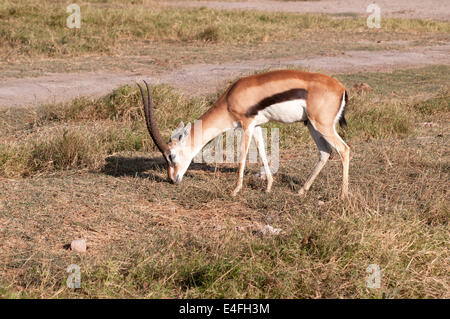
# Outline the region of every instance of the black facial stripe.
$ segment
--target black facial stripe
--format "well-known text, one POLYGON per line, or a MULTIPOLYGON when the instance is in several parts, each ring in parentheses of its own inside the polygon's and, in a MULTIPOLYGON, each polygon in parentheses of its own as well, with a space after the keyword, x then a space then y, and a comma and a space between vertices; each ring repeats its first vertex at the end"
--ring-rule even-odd
POLYGON ((271 105, 279 103, 298 99, 302 99, 306 100, 308 95, 308 91, 304 89, 291 89, 286 91, 272 95, 263 99, 259 102, 249 108, 246 114, 249 117, 254 116, 260 111, 271 105))

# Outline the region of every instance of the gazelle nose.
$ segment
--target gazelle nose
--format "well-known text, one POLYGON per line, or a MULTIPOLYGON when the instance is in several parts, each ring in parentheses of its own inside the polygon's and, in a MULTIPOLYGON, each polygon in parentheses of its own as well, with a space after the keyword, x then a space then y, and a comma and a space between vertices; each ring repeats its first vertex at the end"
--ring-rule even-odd
POLYGON ((179 184, 181 182, 182 178, 181 179, 180 175, 177 175, 175 180, 175 184, 179 184))

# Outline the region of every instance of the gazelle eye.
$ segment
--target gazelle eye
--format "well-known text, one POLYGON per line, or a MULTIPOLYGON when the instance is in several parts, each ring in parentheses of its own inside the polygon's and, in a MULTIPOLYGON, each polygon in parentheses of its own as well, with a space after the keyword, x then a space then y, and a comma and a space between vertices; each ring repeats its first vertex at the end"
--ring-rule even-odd
POLYGON ((168 156, 170 161, 173 162, 175 161, 176 155, 174 154, 169 154, 169 156, 168 156))

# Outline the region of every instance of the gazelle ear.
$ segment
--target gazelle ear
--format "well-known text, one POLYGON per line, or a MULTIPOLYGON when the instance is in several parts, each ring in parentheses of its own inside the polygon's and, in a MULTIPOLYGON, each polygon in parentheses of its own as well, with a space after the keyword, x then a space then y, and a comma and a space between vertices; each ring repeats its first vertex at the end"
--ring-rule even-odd
POLYGON ((184 131, 184 133, 185 135, 189 135, 191 130, 191 123, 188 123, 185 128, 184 131))
POLYGON ((190 135, 191 127, 191 123, 188 123, 185 128, 184 128, 182 133, 179 139, 181 143, 182 142, 185 142, 187 136, 188 137, 190 135))
POLYGON ((185 128, 184 127, 184 123, 181 121, 176 129, 172 132, 171 139, 181 140, 183 136, 185 128))

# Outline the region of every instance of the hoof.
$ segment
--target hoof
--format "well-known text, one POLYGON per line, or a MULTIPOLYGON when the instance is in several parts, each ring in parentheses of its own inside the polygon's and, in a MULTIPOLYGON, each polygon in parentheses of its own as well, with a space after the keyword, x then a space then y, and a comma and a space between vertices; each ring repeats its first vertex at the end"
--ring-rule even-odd
POLYGON ((231 194, 232 197, 234 197, 238 194, 241 189, 241 187, 237 187, 236 190, 235 188, 231 194))
POLYGON ((341 192, 340 194, 340 198, 343 199, 348 199, 350 196, 351 195, 347 192, 341 192))

